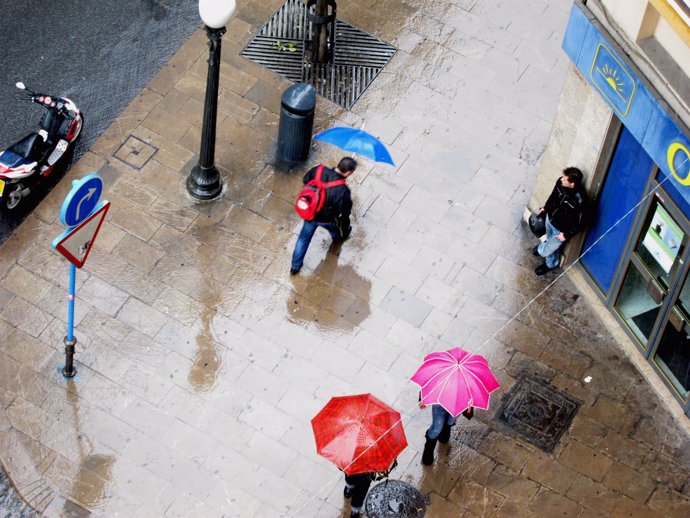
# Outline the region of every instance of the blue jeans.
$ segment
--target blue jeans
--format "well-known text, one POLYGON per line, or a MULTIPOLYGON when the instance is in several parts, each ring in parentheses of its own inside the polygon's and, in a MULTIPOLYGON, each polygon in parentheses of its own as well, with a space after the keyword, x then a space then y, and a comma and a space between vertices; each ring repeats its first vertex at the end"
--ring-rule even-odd
POLYGON ((545 219, 546 229, 546 240, 538 246, 538 251, 539 255, 545 258, 546 266, 550 269, 554 269, 559 265, 560 255, 560 249, 565 242, 555 237, 561 232, 551 224, 548 215, 545 219))
POLYGON ((432 407, 432 423, 426 434, 429 439, 437 439, 441 432, 445 424, 452 426, 456 424, 456 419, 440 405, 434 404, 432 407))
POLYGON ((300 270, 301 268, 310 243, 317 228, 320 227, 325 228, 330 234, 334 242, 342 240, 339 229, 335 222, 326 222, 307 221, 305 220, 296 243, 292 258, 291 265, 291 270, 300 270))

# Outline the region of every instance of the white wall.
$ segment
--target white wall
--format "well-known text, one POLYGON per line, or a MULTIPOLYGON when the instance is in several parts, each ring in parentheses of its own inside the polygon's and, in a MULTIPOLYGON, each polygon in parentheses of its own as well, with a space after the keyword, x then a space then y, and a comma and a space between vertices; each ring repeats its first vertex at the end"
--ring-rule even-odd
POLYGON ((599 0, 605 9, 609 16, 609 21, 615 24, 623 31, 630 41, 636 41, 643 21, 648 2, 647 0, 599 0))
POLYGON ((680 65, 686 75, 690 76, 690 49, 669 24, 664 19, 660 17, 654 33, 654 37, 664 48, 675 62, 680 65))

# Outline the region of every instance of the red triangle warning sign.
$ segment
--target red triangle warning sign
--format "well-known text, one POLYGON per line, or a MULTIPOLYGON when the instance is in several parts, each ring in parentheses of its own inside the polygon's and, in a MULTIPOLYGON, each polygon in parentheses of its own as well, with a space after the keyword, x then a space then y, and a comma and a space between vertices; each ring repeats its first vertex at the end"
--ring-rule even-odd
POLYGON ((110 206, 110 201, 103 201, 95 210, 91 215, 77 226, 64 232, 53 241, 52 246, 69 261, 78 268, 82 267, 88 256, 108 210, 110 206))

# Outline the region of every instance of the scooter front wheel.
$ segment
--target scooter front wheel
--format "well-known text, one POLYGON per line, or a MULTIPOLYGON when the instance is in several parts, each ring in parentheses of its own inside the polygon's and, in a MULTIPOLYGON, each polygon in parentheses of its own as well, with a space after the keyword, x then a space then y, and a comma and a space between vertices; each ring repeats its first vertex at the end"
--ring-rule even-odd
POLYGON ((24 186, 20 183, 14 183, 16 184, 6 185, 0 201, 0 209, 4 212, 10 212, 17 208, 17 207, 24 196, 24 186))

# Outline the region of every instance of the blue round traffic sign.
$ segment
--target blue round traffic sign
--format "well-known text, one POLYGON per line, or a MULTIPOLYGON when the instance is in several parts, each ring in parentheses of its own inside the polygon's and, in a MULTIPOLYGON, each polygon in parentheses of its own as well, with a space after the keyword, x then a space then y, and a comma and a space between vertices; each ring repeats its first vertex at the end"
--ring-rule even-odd
POLYGON ((73 186, 63 202, 60 213, 60 220, 62 224, 72 227, 77 225, 87 218, 91 213, 97 204, 101 195, 103 187, 103 183, 101 178, 96 173, 92 173, 79 180, 73 181, 73 186))

